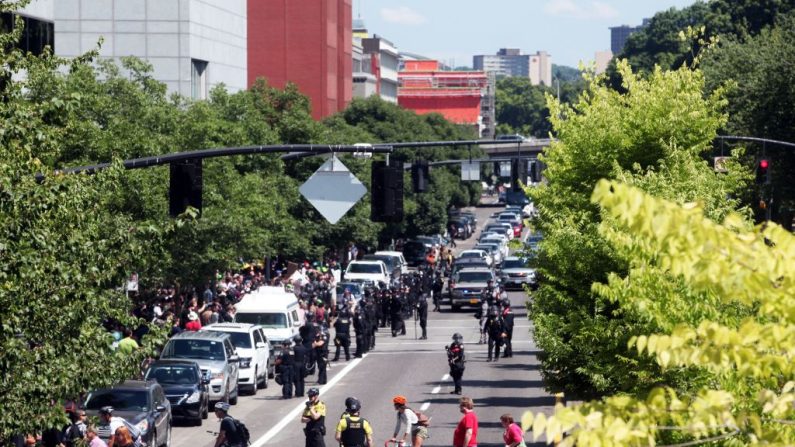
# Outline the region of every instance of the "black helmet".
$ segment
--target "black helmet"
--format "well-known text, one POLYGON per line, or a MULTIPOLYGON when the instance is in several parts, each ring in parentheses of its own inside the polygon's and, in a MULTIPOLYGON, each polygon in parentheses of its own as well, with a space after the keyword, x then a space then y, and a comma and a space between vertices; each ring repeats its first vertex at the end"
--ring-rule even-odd
POLYGON ((314 387, 307 389, 307 396, 309 397, 318 396, 319 394, 319 389, 315 387, 314 387))
POLYGON ((354 413, 359 412, 361 408, 361 404, 359 400, 357 398, 353 397, 348 397, 345 401, 346 410, 350 413, 354 413))
POLYGON ((100 408, 99 413, 101 414, 105 414, 109 415, 113 413, 114 409, 112 406, 104 406, 100 408))
POLYGON ((454 333, 452 337, 453 341, 459 343, 463 341, 463 336, 459 333, 454 333))
POLYGON ((293 341, 297 344, 301 344, 303 341, 302 337, 300 335, 296 335, 293 337, 293 341))

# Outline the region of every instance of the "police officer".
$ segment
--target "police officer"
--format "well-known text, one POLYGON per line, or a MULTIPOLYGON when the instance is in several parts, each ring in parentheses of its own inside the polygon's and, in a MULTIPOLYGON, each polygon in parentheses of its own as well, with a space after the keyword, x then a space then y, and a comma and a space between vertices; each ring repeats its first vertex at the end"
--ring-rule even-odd
POLYGON ((326 330, 322 330, 316 334, 315 340, 312 345, 317 363, 318 378, 317 383, 322 385, 327 383, 327 376, 328 334, 326 330))
POLYGON ((362 311, 361 307, 357 307, 354 313, 353 322, 356 340, 356 349, 354 357, 361 358, 367 350, 365 343, 365 332, 367 328, 365 315, 362 311))
POLYGON ((319 400, 319 392, 318 388, 312 387, 307 392, 308 400, 306 403, 306 407, 302 413, 301 422, 306 424, 304 431, 306 439, 305 447, 325 447, 324 437, 326 432, 325 425, 326 408, 324 403, 319 400))
POLYGON ((365 302, 365 312, 368 320, 369 326, 369 342, 370 342, 368 350, 372 350, 375 349, 376 340, 376 335, 378 331, 378 322, 377 309, 375 304, 372 300, 372 298, 367 298, 365 302))
POLYGON ((425 340, 427 339, 427 320, 428 310, 427 295, 423 294, 419 297, 417 305, 417 312, 420 326, 422 330, 422 334, 420 339, 425 340))
POLYGON ((452 337, 453 343, 446 347, 448 359, 449 373, 454 382, 454 390, 450 394, 462 394, 462 378, 465 368, 465 362, 466 360, 463 343, 463 336, 459 333, 454 333, 452 337))
POLYGON ((437 272, 434 279, 432 290, 434 307, 433 311, 441 311, 440 307, 442 296, 443 287, 444 283, 441 272, 437 272))
POLYGON ((291 352, 291 341, 287 339, 282 342, 282 350, 280 355, 276 361, 276 367, 278 367, 282 383, 282 399, 289 399, 293 397, 293 388, 294 358, 291 352))
POLYGON ((403 309, 402 303, 400 297, 396 294, 391 294, 389 307, 391 322, 391 332, 393 337, 397 336, 399 331, 403 336, 405 333, 405 325, 403 321, 402 311, 403 309))
POLYGON ((511 309, 511 304, 510 299, 506 297, 502 302, 503 306, 502 316, 504 323, 506 336, 504 339, 505 346, 503 354, 503 358, 508 358, 512 357, 512 337, 514 326, 514 315, 511 309))
POLYGON ((310 350, 303 344, 303 340, 300 335, 296 335, 294 338, 295 345, 293 349, 294 358, 293 373, 293 382, 295 386, 295 397, 304 397, 305 378, 307 374, 306 364, 310 354, 310 350))
POLYGON ((348 397, 345 402, 346 409, 337 425, 335 433, 335 439, 339 442, 342 447, 362 447, 373 446, 373 431, 369 422, 360 416, 361 403, 354 397, 348 397))
POLYGON ((503 342, 504 336, 506 330, 504 322, 500 315, 497 306, 492 306, 489 311, 489 313, 485 328, 488 335, 488 357, 487 361, 490 362, 493 358, 496 362, 499 358, 500 352, 500 348, 503 342))
POLYGON ((335 334, 335 343, 336 349, 333 361, 338 361, 339 359, 341 348, 344 349, 346 362, 350 360, 350 354, 349 350, 350 344, 350 334, 351 314, 347 309, 343 309, 339 314, 334 324, 335 334))

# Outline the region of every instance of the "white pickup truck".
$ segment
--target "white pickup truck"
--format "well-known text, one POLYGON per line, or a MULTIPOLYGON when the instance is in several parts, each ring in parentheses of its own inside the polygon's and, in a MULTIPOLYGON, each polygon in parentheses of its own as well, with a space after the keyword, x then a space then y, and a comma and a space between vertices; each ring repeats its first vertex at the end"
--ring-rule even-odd
POLYGON ((349 263, 345 272, 344 277, 345 281, 370 281, 379 284, 389 284, 390 280, 390 276, 385 265, 382 261, 367 261, 364 260, 360 261, 353 261, 349 263))

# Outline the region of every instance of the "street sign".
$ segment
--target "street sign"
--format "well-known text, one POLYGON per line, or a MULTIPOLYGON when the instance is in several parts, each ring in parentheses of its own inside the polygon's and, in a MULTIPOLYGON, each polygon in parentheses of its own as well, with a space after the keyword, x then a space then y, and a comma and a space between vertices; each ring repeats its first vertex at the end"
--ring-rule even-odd
POLYGON ((475 161, 471 162, 463 161, 461 167, 461 177, 462 181, 480 181, 480 162, 475 161))
POLYGON ((299 188, 300 193, 323 215, 329 223, 334 224, 346 214, 348 210, 356 204, 367 191, 365 187, 334 154, 299 188))

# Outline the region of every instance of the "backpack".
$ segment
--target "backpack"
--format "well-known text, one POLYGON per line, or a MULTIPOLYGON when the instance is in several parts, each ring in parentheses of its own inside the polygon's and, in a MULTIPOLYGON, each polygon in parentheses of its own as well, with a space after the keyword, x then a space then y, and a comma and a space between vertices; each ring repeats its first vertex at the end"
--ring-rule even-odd
POLYGON ((417 425, 425 427, 429 427, 431 418, 426 414, 422 412, 411 409, 412 413, 413 411, 417 418, 417 425))
POLYGON ((232 418, 233 423, 236 431, 241 440, 241 444, 244 446, 250 445, 250 433, 246 425, 242 421, 232 418))

